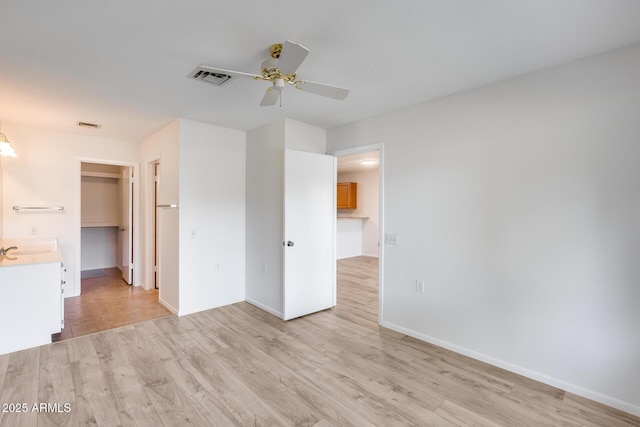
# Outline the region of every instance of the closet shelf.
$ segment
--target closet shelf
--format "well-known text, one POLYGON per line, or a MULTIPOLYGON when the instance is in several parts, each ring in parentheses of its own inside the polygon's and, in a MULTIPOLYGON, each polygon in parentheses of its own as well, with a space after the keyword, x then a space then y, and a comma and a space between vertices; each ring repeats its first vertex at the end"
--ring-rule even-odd
POLYGON ((95 223, 89 222, 84 222, 82 223, 81 224, 81 228, 86 228, 107 227, 117 227, 120 225, 116 222, 93 222, 95 223))
POLYGON ((119 179, 120 177, 118 173, 97 172, 87 171, 81 171, 81 176, 84 177, 108 178, 113 179, 119 179))

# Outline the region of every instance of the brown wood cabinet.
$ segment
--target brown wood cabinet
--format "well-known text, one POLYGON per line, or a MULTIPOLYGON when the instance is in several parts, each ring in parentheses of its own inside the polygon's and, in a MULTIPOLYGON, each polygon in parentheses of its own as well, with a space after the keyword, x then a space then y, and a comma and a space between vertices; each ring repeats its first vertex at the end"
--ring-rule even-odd
POLYGON ((357 209, 357 182, 344 182, 337 184, 337 209, 357 209))

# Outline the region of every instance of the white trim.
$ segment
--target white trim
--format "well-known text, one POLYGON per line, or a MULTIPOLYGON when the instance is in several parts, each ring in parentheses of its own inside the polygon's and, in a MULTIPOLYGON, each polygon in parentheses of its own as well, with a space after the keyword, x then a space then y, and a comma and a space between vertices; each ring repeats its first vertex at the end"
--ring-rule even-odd
POLYGON ((158 300, 160 304, 161 304, 175 315, 179 315, 178 310, 172 306, 164 300, 160 298, 158 300))
POLYGON ((370 257, 375 258, 379 258, 379 254, 373 254, 363 253, 362 256, 370 257))
MULTIPOLYGON (((333 151, 327 153, 336 157, 341 157, 373 151, 379 151, 379 242, 379 273, 379 291, 378 323, 383 324, 384 320, 383 316, 384 296, 384 253, 385 249, 383 244, 384 240, 384 143, 380 142, 372 144, 355 147, 333 151)), ((335 240, 335 231, 334 233, 334 242, 335 240)))
POLYGON ((146 195, 145 206, 145 210, 142 214, 145 219, 145 238, 143 244, 145 245, 144 274, 145 290, 150 290, 155 288, 153 277, 154 273, 154 259, 155 245, 154 238, 155 232, 153 228, 158 225, 152 223, 151 219, 156 208, 156 202, 154 199, 154 188, 155 184, 154 169, 153 164, 160 164, 160 156, 144 162, 144 176, 140 179, 144 179, 145 197, 146 195))
MULTIPOLYGON (((81 219, 81 180, 82 176, 81 163, 93 163, 126 167, 133 168, 134 177, 133 194, 134 203, 133 210, 133 254, 134 260, 140 259, 140 238, 141 234, 139 217, 140 213, 140 186, 138 180, 136 179, 139 175, 140 169, 139 163, 109 159, 92 158, 84 157, 76 157, 74 188, 74 200, 75 208, 73 213, 74 217, 74 228, 79 231, 76 236, 75 263, 75 267, 73 272, 74 278, 74 285, 73 294, 67 294, 64 298, 81 295, 81 236, 80 229, 82 228, 81 219)), ((139 286, 141 270, 136 267, 132 279, 132 286, 139 286)))
POLYGON ((245 301, 250 304, 255 306, 281 319, 285 319, 283 313, 273 309, 271 307, 267 306, 249 298, 248 297, 245 301))
POLYGON ((640 416, 640 407, 617 399, 546 375, 472 350, 403 327, 390 322, 380 322, 381 326, 426 342, 489 364, 540 382, 586 398, 634 415, 640 416))
POLYGON ((337 215, 335 214, 337 210, 337 157, 333 156, 333 172, 332 197, 333 203, 332 210, 334 214, 332 222, 332 235, 333 233, 332 256, 333 261, 332 264, 332 274, 333 296, 332 307, 336 307, 337 303, 337 265, 336 261, 337 257, 337 248, 336 244, 337 228, 337 215))

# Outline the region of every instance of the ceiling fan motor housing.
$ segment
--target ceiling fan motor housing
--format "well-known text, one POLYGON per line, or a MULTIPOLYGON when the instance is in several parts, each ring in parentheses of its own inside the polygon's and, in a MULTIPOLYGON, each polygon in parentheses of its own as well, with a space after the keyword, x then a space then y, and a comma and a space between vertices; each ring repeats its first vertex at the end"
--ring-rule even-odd
POLYGON ((278 63, 278 59, 276 58, 269 58, 265 60, 264 60, 261 65, 261 72, 263 76, 267 77, 267 78, 279 73, 280 72, 277 65, 278 63))

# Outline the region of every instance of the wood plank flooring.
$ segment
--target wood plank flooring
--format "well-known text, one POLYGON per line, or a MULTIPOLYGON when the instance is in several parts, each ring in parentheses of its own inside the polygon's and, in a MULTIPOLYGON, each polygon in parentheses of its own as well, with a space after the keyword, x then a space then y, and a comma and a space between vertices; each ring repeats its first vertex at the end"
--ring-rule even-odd
POLYGON ((338 262, 339 286, 338 307, 286 322, 244 302, 179 318, 172 315, 0 357, 0 402, 59 403, 63 410, 50 412, 0 413, 0 426, 98 425, 201 426, 410 426, 640 426, 639 418, 386 329, 377 325, 377 259, 358 257, 338 262), (70 410, 65 413, 63 403, 70 403, 70 410))
POLYGON ((90 334, 161 317, 171 315, 170 311, 158 302, 158 290, 144 290, 139 287, 129 286, 122 278, 120 270, 116 268, 104 269, 106 275, 81 280, 82 291, 80 296, 65 299, 65 327, 57 339, 66 339, 90 334))

